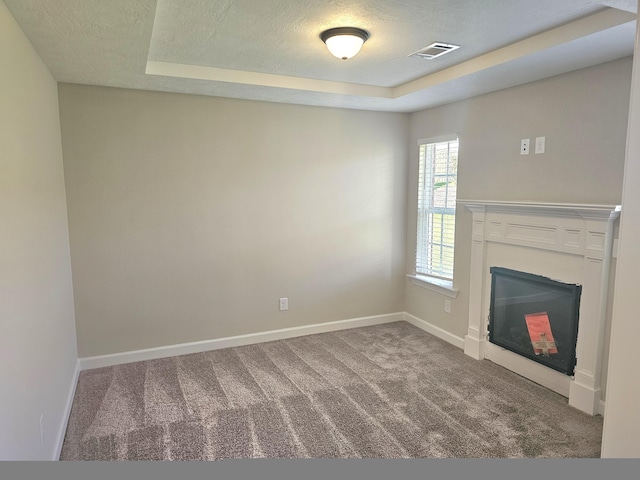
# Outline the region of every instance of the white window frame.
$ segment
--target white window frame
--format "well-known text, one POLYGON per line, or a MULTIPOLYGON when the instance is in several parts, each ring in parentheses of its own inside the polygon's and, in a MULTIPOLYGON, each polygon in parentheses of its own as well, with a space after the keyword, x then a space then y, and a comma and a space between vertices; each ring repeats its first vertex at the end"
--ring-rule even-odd
MULTIPOLYGON (((413 273, 408 275, 414 285, 426 288, 452 298, 456 298, 459 290, 454 288, 453 283, 453 272, 450 277, 432 275, 425 273, 417 273, 417 261, 418 249, 421 247, 417 244, 419 236, 418 227, 420 222, 416 221, 416 248, 413 265, 413 273)), ((451 134, 442 136, 427 138, 418 140, 418 144, 419 152, 423 145, 448 142, 459 140, 458 134, 451 134)), ((446 210, 448 214, 453 214, 455 223, 455 208, 446 210)), ((419 209, 419 205, 415 205, 419 209)))

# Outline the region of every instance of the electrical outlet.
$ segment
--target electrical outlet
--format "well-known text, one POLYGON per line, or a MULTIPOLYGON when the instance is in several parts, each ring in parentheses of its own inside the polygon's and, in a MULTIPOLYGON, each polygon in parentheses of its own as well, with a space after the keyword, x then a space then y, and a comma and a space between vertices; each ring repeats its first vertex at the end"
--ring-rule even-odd
POLYGON ((446 301, 445 299, 445 305, 444 309, 446 313, 451 313, 451 301, 447 299, 446 301))
POLYGON ((530 144, 530 139, 526 138, 528 139, 522 139, 521 142, 521 147, 520 154, 523 155, 527 155, 529 154, 530 144))
POLYGON ((287 311, 288 309, 288 298, 280 298, 279 301, 279 307, 280 311, 287 311))
POLYGON ((536 137, 535 142, 535 154, 541 154, 545 152, 545 138, 544 136, 542 137, 536 137))
POLYGON ((44 416, 44 414, 41 414, 40 421, 40 431, 41 445, 44 445, 45 435, 44 416))

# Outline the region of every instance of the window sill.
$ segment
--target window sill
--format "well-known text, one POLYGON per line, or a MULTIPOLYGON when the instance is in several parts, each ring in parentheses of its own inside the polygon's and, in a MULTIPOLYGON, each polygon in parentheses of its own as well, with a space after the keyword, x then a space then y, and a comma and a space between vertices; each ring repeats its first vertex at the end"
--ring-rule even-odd
POLYGON ((443 280, 415 274, 408 274, 407 277, 410 278, 412 284, 428 289, 446 296, 450 298, 456 298, 459 292, 458 289, 453 288, 453 282, 451 281, 443 280))

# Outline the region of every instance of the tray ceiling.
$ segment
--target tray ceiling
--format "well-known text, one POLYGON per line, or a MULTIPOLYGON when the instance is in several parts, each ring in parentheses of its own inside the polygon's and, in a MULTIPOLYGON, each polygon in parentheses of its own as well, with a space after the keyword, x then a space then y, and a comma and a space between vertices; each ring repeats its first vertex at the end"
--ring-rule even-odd
POLYGON ((415 111, 632 55, 635 35, 636 0, 587 1, 583 0, 369 0, 350 1, 274 0, 61 0, 3 0, 57 80, 62 82, 175 92, 290 103, 386 111, 415 111), (337 25, 365 28, 372 35, 357 56, 345 62, 330 55, 318 34, 337 25), (452 43, 462 47, 444 56, 429 61, 408 55, 434 42, 452 43))

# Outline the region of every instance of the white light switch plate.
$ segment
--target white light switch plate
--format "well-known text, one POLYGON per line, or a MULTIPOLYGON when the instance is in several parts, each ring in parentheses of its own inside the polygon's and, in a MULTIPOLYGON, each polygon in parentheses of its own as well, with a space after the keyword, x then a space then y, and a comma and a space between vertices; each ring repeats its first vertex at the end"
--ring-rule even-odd
POLYGON ((541 154, 545 152, 545 138, 544 136, 542 137, 536 137, 535 142, 535 154, 541 154))

